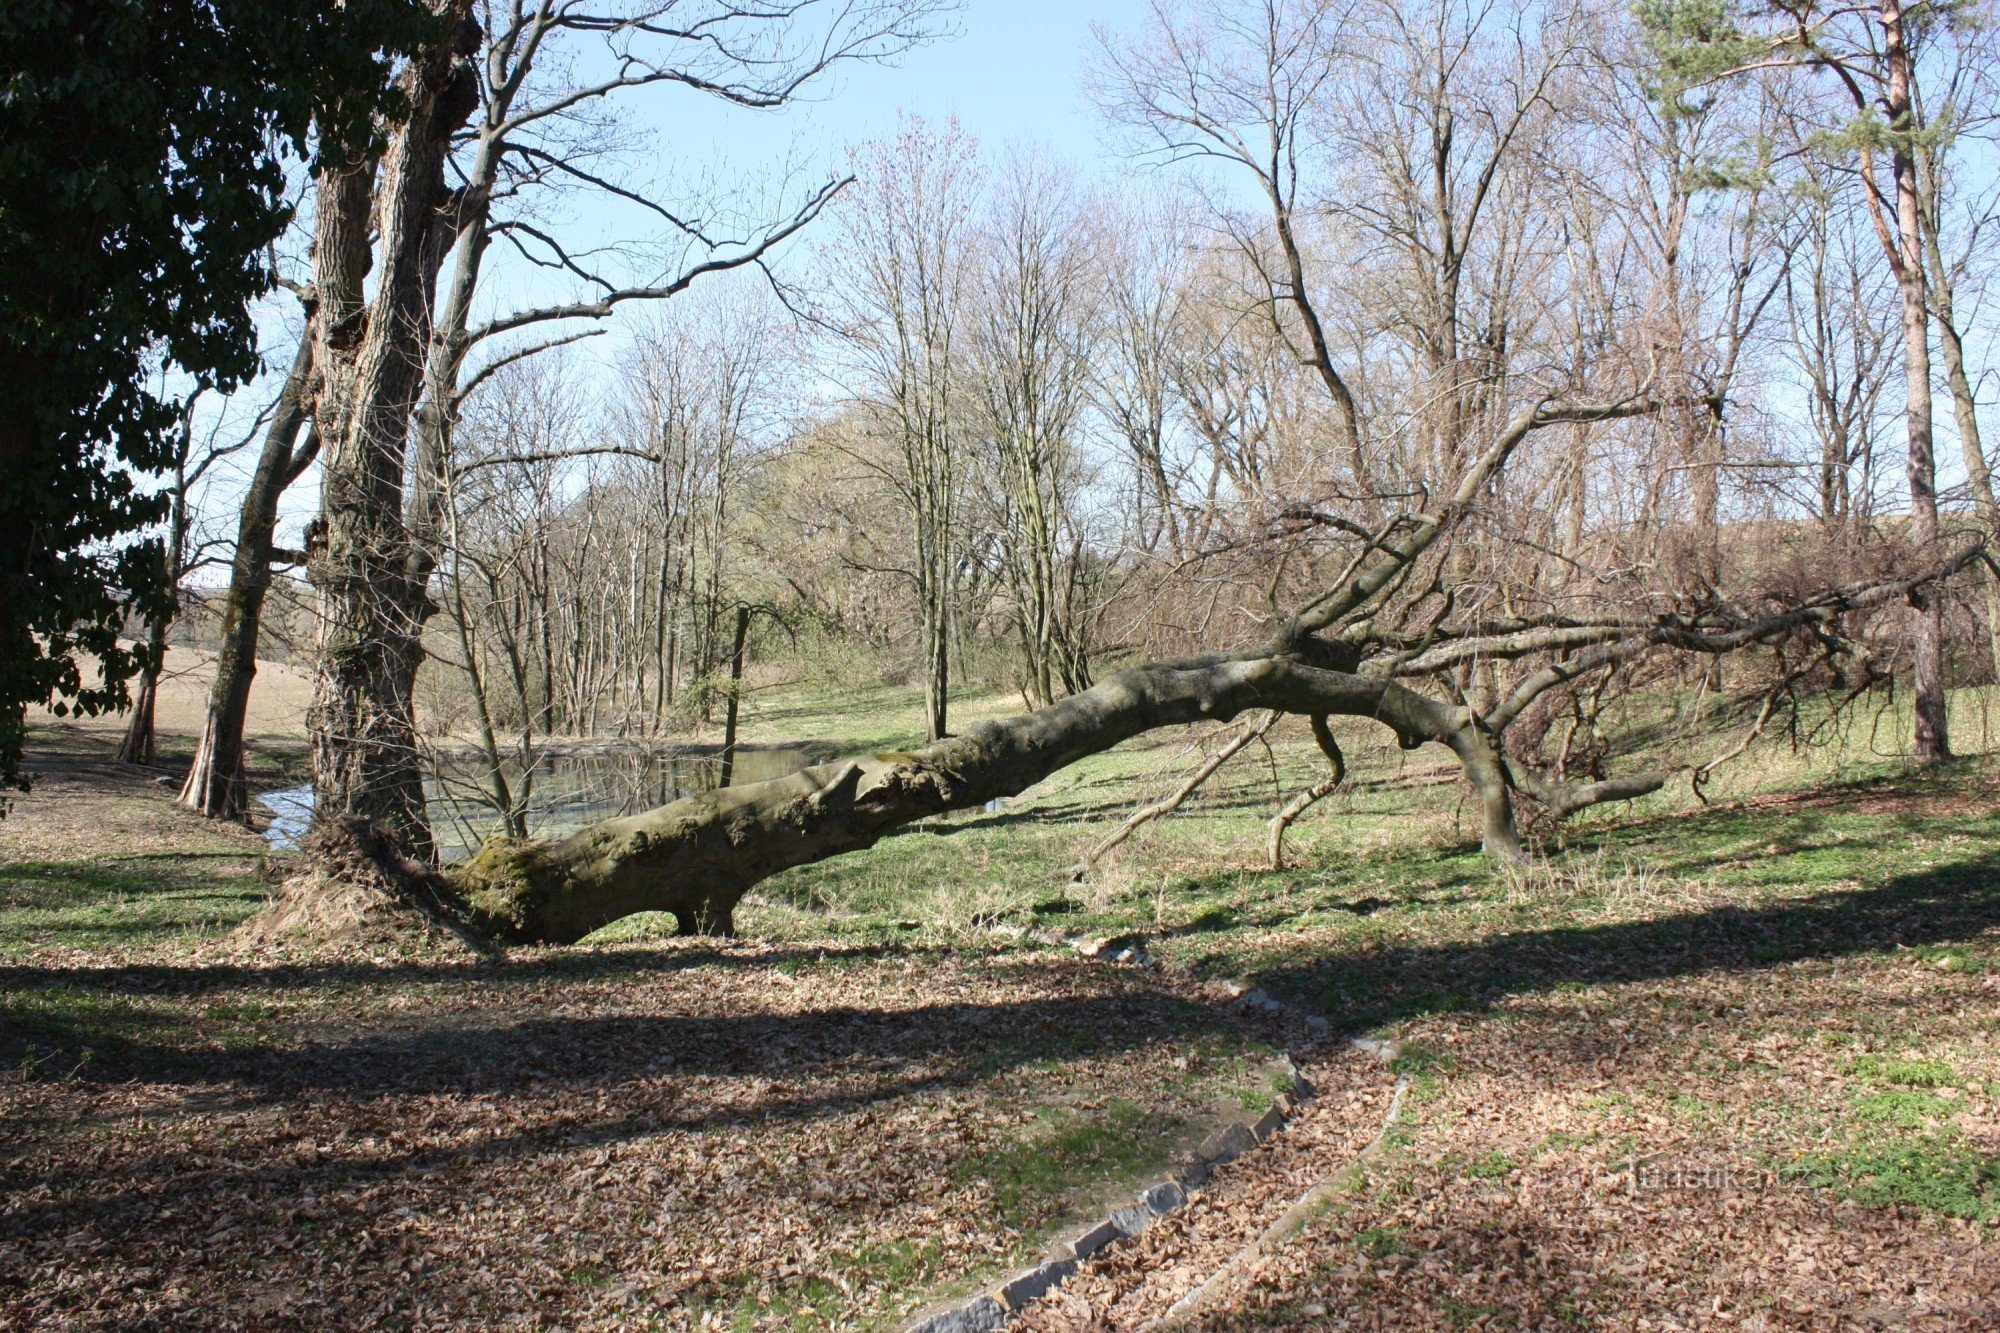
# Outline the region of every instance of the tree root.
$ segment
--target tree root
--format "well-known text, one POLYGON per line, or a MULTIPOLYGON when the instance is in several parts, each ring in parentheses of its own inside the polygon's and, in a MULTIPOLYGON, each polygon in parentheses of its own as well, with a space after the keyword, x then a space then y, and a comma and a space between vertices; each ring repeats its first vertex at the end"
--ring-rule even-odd
POLYGON ((342 951, 445 952, 491 957, 499 951, 478 926, 452 883, 417 860, 408 847, 365 820, 339 820, 315 826, 301 843, 301 868, 283 882, 264 907, 235 930, 233 940, 244 947, 342 951))

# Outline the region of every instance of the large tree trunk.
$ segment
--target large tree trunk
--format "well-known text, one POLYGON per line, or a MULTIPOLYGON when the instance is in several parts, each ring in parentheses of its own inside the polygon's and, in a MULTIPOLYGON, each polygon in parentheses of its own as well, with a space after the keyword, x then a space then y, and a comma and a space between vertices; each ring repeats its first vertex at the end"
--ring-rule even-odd
POLYGON ((477 80, 460 58, 476 49, 477 26, 464 19, 471 0, 432 0, 440 15, 459 22, 449 44, 416 58, 402 80, 411 107, 379 163, 334 164, 322 172, 314 259, 319 307, 314 351, 321 384, 317 426, 327 448, 321 518, 309 549, 308 576, 320 593, 321 618, 313 701, 308 714, 317 824, 372 824, 427 856, 431 846, 413 709, 415 675, 423 659, 422 632, 432 610, 427 587, 433 558, 412 535, 405 514, 405 454, 430 340, 436 277, 458 232, 460 195, 447 187, 442 168, 454 133, 477 106, 477 80), (363 300, 372 257, 376 280, 372 299, 363 300))
POLYGON ((271 581, 278 507, 284 491, 303 473, 317 451, 316 435, 303 448, 295 447, 306 419, 306 399, 312 368, 312 334, 306 330, 266 432, 256 469, 242 504, 228 590, 223 605, 215 673, 202 735, 178 799, 181 804, 211 818, 241 820, 248 812, 244 732, 261 633, 261 615, 271 581))

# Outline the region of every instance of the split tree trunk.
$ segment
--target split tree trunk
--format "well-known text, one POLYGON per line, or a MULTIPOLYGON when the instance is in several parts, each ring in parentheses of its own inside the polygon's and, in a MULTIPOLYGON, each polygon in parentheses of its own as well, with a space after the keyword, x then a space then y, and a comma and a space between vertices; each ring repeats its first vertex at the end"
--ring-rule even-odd
POLYGON ((477 107, 477 77, 461 58, 477 50, 478 26, 465 19, 471 0, 431 0, 436 12, 457 24, 446 44, 415 59, 403 78, 410 109, 379 161, 332 164, 320 174, 313 272, 318 300, 314 352, 321 388, 316 424, 327 451, 319 528, 309 548, 308 576, 320 594, 320 638, 313 699, 308 715, 315 797, 314 822, 327 827, 369 824, 428 857, 431 847, 413 709, 415 677, 424 657, 421 634, 433 610, 427 587, 433 562, 405 512, 405 453, 431 338, 436 278, 458 233, 462 196, 448 187, 442 170, 454 134, 477 107))

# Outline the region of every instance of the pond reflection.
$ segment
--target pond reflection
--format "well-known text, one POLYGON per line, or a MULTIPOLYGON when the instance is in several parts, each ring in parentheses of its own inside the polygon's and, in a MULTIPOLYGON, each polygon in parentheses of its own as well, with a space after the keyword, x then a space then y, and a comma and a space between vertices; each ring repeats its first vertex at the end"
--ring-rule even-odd
MULTIPOLYGON (((676 748, 616 744, 567 747, 545 751, 532 766, 506 765, 502 771, 513 800, 523 803, 527 832, 534 837, 559 836, 598 821, 638 813, 717 786, 721 758, 717 748, 676 748)), ((439 858, 446 863, 467 858, 488 836, 504 831, 504 822, 494 808, 486 758, 474 750, 434 753, 424 789, 439 858)), ((272 814, 264 837, 274 850, 295 849, 310 820, 313 791, 309 783, 259 794, 257 801, 272 814)), ((744 785, 791 774, 818 761, 808 750, 785 747, 738 747, 731 785, 744 785)))

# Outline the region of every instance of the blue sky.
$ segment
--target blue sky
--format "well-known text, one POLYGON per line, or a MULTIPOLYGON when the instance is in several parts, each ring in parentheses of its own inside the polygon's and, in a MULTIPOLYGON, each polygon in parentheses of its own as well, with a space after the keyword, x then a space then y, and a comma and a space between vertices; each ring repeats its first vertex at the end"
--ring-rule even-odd
POLYGON ((688 116, 688 122, 669 131, 659 120, 654 123, 677 151, 698 159, 781 154, 795 136, 801 145, 827 150, 892 129, 898 109, 937 119, 955 114, 965 129, 991 147, 1016 139, 1041 139, 1065 157, 1086 163, 1100 156, 1098 127, 1079 84, 1094 45, 1092 23, 1129 31, 1141 26, 1147 7, 1143 0, 969 0, 956 22, 957 34, 909 52, 892 65, 858 65, 847 68, 809 103, 775 114, 748 113, 689 98, 661 106, 660 115, 688 116))
MULTIPOLYGON (((684 90, 661 90, 619 101, 619 110, 650 132, 660 158, 697 176, 708 172, 750 183, 789 160, 828 170, 836 168, 847 145, 893 131, 899 111, 938 121, 952 116, 990 151, 1014 141, 1034 141, 1086 169, 1113 159, 1102 143, 1101 126, 1082 89, 1083 74, 1096 48, 1092 25, 1128 32, 1143 26, 1147 0, 966 0, 949 34, 886 63, 846 66, 799 104, 773 112, 750 111, 684 90)), ((570 293, 524 266, 497 255, 483 287, 486 308, 557 298, 570 293)), ((605 240, 644 234, 653 224, 641 214, 599 199, 561 229, 571 238, 595 232, 605 240)), ((310 475, 286 494, 282 524, 289 537, 317 507, 317 476, 310 475)), ((585 366, 614 358, 626 320, 610 320, 611 334, 576 349, 585 366)), ((232 494, 243 485, 243 466, 222 468, 217 490, 232 494)), ((274 347, 286 338, 274 305, 269 334, 274 347)), ((811 244, 809 233, 793 240, 794 262, 811 244)), ((267 359, 288 364, 290 350, 281 347, 267 359)))
MULTIPOLYGON (((1137 30, 1146 19, 1147 0, 970 0, 950 22, 951 32, 886 62, 856 62, 839 66, 785 108, 755 111, 681 86, 634 89, 602 104, 638 137, 609 174, 690 216, 724 214, 714 229, 726 235, 751 218, 764 224, 785 217, 809 188, 843 169, 844 149, 867 139, 894 133, 900 113, 939 123, 951 117, 989 153, 1026 141, 1089 172, 1112 165, 1100 121, 1083 92, 1083 77, 1097 47, 1093 24, 1118 33, 1137 30)), ((547 228, 579 251, 668 238, 658 219, 633 205, 592 192, 539 201, 547 228)), ((576 283, 519 261, 502 244, 490 255, 480 294, 483 314, 576 297, 576 283)), ((602 259, 603 271, 624 281, 650 284, 669 276, 667 259, 654 253, 630 269, 602 259)), ((779 264, 796 274, 814 249, 810 227, 778 252, 779 264)), ((609 66, 605 49, 584 37, 574 47, 585 68, 609 66)))

